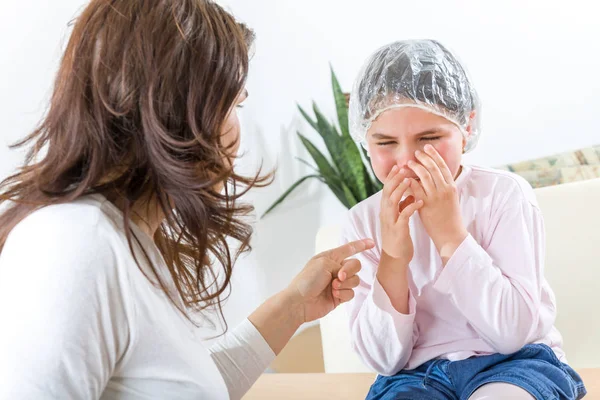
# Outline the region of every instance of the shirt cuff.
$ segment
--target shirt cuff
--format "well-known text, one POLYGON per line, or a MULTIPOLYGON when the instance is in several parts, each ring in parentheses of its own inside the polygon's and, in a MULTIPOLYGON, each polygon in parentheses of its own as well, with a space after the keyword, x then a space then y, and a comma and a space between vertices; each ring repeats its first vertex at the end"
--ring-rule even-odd
POLYGON ((401 313, 393 306, 389 297, 377 278, 375 277, 371 294, 374 304, 381 310, 391 315, 397 319, 403 319, 408 322, 414 320, 416 311, 416 302, 409 288, 408 314, 401 313))
POLYGON ((268 367, 275 358, 275 354, 267 342, 255 326, 247 319, 245 319, 238 325, 234 331, 236 336, 248 345, 255 353, 258 363, 268 367))
POLYGON ((477 257, 482 250, 480 246, 470 234, 469 234, 458 247, 448 261, 446 265, 438 276, 433 288, 440 292, 448 294, 452 292, 452 288, 456 279, 463 276, 463 269, 470 259, 477 257))

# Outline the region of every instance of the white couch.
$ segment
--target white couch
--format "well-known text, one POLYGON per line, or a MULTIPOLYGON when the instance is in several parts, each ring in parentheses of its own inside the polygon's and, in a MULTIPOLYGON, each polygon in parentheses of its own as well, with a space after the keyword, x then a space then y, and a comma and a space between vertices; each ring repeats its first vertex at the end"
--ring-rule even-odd
MULTIPOLYGON (((547 239, 546 266, 546 276, 556 295, 558 310, 556 324, 564 339, 564 347, 570 364, 576 368, 600 368, 600 179, 591 180, 537 189, 536 194, 545 219, 547 239)), ((340 307, 320 321, 325 367, 325 371, 338 373, 371 372, 351 349, 347 316, 344 307, 340 307)), ((315 243, 317 252, 334 247, 338 244, 340 232, 338 226, 330 226, 320 229, 315 243)))

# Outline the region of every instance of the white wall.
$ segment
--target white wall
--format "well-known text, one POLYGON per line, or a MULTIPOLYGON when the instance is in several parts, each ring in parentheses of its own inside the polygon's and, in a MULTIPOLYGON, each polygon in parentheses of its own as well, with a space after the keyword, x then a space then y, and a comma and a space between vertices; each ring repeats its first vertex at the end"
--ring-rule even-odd
POLYGON ((4 178, 21 162, 21 154, 8 150, 8 146, 32 131, 44 111, 61 52, 61 46, 66 39, 64 34, 67 30, 67 25, 77 11, 85 2, 81 0, 62 0, 58 2, 51 2, 40 0, 26 2, 11 0, 2 2, 2 10, 0 16, 0 102, 0 177, 4 178))
MULTIPOLYGON (((334 117, 329 78, 329 62, 333 65, 344 88, 349 91, 356 72, 366 57, 377 47, 393 40, 425 37, 438 39, 457 53, 472 75, 484 104, 484 130, 479 147, 466 158, 468 162, 492 166, 600 143, 600 136, 594 118, 600 108, 600 82, 596 77, 600 68, 600 55, 596 41, 600 34, 593 1, 574 0, 568 3, 542 0, 485 2, 474 0, 434 0, 426 2, 390 0, 352 1, 342 0, 221 0, 234 14, 254 28, 258 36, 257 51, 252 63, 248 86, 250 97, 242 114, 244 137, 243 147, 249 153, 239 164, 247 172, 263 158, 267 166, 278 164, 278 179, 271 187, 251 192, 248 198, 261 212, 294 181, 311 171, 292 158, 297 155, 307 158, 294 135, 297 128, 314 140, 318 137, 300 118, 295 107, 296 102, 308 108, 313 98, 329 116, 334 117)), ((8 152, 4 145, 28 133, 42 114, 64 38, 67 23, 85 2, 78 0, 13 2, 4 2, 0 20, 0 119, 2 126, 0 145, 0 176, 5 176, 16 164, 20 155, 8 152)), ((257 222, 254 243, 255 251, 238 264, 234 291, 227 310, 232 323, 238 321, 268 295, 283 287, 312 254, 314 237, 320 224, 339 222, 344 210, 333 196, 316 182, 304 186, 272 216, 257 222)))

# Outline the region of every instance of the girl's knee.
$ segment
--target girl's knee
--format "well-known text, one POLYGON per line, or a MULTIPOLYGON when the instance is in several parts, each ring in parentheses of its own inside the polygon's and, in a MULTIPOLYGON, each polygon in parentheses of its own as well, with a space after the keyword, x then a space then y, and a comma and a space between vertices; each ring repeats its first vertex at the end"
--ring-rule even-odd
POLYGON ((530 393, 518 386, 502 382, 498 382, 496 383, 492 383, 486 384, 477 389, 469 398, 469 400, 530 400, 535 399, 530 393))

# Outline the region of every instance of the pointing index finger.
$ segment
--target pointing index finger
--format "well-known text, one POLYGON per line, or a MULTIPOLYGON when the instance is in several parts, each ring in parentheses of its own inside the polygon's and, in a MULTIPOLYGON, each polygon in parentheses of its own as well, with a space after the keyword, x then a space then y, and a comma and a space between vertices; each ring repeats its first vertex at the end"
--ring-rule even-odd
POLYGON ((364 239, 347 243, 343 245, 325 252, 324 255, 333 260, 337 262, 341 262, 347 258, 369 249, 373 248, 375 244, 372 239, 364 239))

